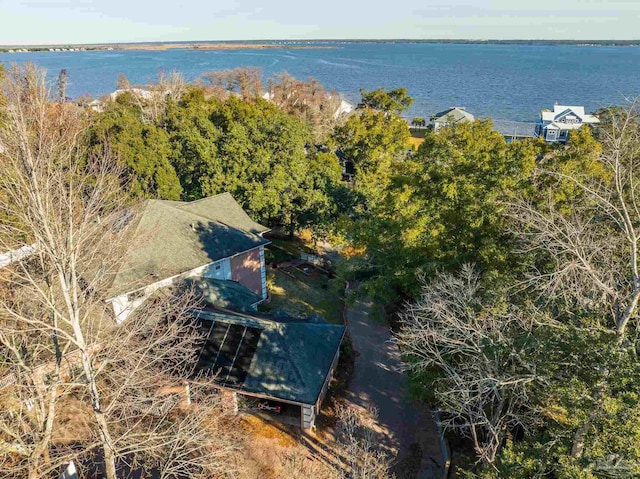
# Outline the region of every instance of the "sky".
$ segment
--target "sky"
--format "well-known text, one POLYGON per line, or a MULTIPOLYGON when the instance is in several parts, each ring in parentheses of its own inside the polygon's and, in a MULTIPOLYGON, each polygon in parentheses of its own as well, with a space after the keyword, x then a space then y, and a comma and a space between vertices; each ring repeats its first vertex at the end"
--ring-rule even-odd
POLYGON ((397 38, 435 39, 640 39, 640 0, 323 0, 319 1, 268 0, 0 0, 0 45, 23 45, 120 42, 288 39, 391 39, 397 38))

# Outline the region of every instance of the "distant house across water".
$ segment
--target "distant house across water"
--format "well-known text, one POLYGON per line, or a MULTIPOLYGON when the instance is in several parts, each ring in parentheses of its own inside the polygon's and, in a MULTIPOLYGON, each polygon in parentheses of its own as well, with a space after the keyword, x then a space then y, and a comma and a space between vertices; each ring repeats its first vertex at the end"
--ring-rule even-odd
POLYGON ((463 122, 473 122, 475 119, 474 115, 466 111, 465 107, 452 107, 444 111, 434 114, 430 118, 434 131, 438 131, 441 127, 449 126, 463 122))
POLYGON ((545 141, 555 143, 555 142, 566 143, 569 137, 570 131, 578 129, 585 124, 591 124, 600 123, 597 117, 585 113, 584 107, 580 106, 568 106, 555 104, 553 111, 545 110, 542 111, 536 125, 536 136, 544 138, 545 141))

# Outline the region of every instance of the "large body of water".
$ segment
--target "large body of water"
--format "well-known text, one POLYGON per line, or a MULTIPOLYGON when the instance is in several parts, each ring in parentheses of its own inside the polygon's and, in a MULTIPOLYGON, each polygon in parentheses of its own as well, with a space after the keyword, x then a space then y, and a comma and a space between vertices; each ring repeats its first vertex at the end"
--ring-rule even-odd
POLYGON ((197 50, 136 51, 138 50, 66 52, 0 53, 0 62, 7 63, 29 61, 46 68, 53 78, 64 68, 70 75, 69 95, 73 97, 89 94, 96 97, 114 91, 119 73, 123 73, 134 83, 146 83, 154 79, 160 70, 179 70, 191 81, 205 72, 242 66, 260 66, 267 77, 285 71, 300 79, 314 77, 329 89, 338 90, 348 101, 357 102, 360 89, 407 87, 415 102, 409 115, 427 116, 450 106, 464 106, 477 116, 532 122, 543 108, 551 108, 556 101, 562 104, 584 105, 589 112, 606 105, 625 103, 625 97, 640 96, 640 47, 601 47, 554 45, 434 44, 430 43, 344 43, 330 49, 197 50))

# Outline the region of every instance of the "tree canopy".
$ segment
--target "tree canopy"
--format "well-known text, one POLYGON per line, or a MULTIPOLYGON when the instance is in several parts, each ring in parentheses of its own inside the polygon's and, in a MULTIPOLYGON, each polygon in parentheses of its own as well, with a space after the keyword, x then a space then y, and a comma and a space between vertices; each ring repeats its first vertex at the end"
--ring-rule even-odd
POLYGON ((383 87, 375 90, 370 91, 360 90, 362 98, 358 106, 360 109, 369 108, 387 113, 393 113, 398 115, 408 110, 413 103, 413 99, 409 96, 406 88, 399 88, 387 91, 383 87))
POLYGON ((127 189, 134 197, 145 198, 158 198, 174 200, 181 199, 182 187, 171 160, 171 147, 167 133, 154 124, 143 121, 140 111, 130 104, 126 96, 122 96, 117 102, 107 106, 106 110, 95 117, 90 132, 90 141, 95 153, 107 145, 124 168, 125 177, 123 181, 127 189))
POLYGON ((374 290, 387 296, 416 294, 416 270, 431 274, 443 268, 451 270, 466 262, 473 262, 494 275, 507 272, 513 265, 512 247, 505 226, 507 218, 504 201, 517 192, 526 190, 535 164, 536 150, 530 143, 507 143, 499 133, 493 131, 491 123, 478 121, 427 133, 424 142, 415 153, 393 163, 393 169, 387 172, 386 182, 376 181, 377 193, 371 207, 351 225, 351 236, 355 245, 364 249, 364 254, 376 271, 375 280, 369 283, 374 290))
MULTIPOLYGON (((488 120, 461 123, 426 132, 418 149, 409 147, 409 124, 401 116, 413 103, 405 89, 363 91, 358 109, 339 121, 333 114, 337 98, 314 81, 302 82, 284 74, 268 83, 265 96, 260 72, 252 68, 208 74, 203 84, 186 86, 175 75, 152 88, 148 99, 129 89, 91 118, 89 132, 90 156, 109 151, 119 161, 121 183, 131 197, 194 200, 228 190, 255 220, 293 231, 310 226, 316 236, 332 234, 346 246, 344 255, 368 294, 387 303, 404 304, 397 336, 416 393, 439 406, 445 428, 460 437, 470 461, 462 466, 467 477, 584 479, 640 476, 640 441, 638 307, 640 300, 640 220, 637 193, 640 129, 635 108, 610 108, 599 112, 602 122, 596 127, 573 130, 566 145, 549 145, 538 139, 507 143, 488 120)), ((425 120, 417 116, 412 123, 420 126, 425 120)))
POLYGON ((337 157, 329 152, 318 154, 311 145, 312 138, 307 124, 274 104, 260 98, 243 99, 233 95, 222 100, 214 96, 207 98, 206 89, 193 85, 178 99, 168 98, 153 122, 141 114, 146 106, 143 100, 132 101, 131 95, 123 94, 102 112, 95 115, 89 138, 94 149, 110 148, 126 168, 124 184, 133 196, 193 200, 223 192, 230 192, 255 219, 271 225, 283 225, 290 229, 314 224, 320 212, 330 209, 331 198, 327 189, 339 181, 342 172, 337 157))
MULTIPOLYGON (((513 175, 514 169, 501 170, 499 183, 482 181, 481 207, 502 218, 470 242, 457 235, 453 244, 462 246, 476 265, 427 275, 416 300, 405 308, 400 340, 417 389, 437 402, 448 429, 467 439, 472 447, 465 477, 502 478, 544 477, 593 479, 603 477, 635 477, 640 474, 638 408, 640 368, 637 333, 639 292, 637 246, 640 221, 635 207, 639 135, 635 109, 612 109, 610 119, 597 132, 597 141, 587 128, 572 132, 568 146, 520 143, 511 153, 522 159, 520 174, 513 175), (518 260, 501 264, 495 245, 518 260), (508 283, 490 273, 495 265, 508 273, 508 283), (499 201, 486 194, 499 185, 499 201), (528 151, 533 147, 538 161, 531 164, 528 151)), ((445 185, 445 195, 434 194, 442 210, 447 212, 449 199, 473 198, 458 192, 470 191, 467 181, 478 182, 477 172, 459 170, 465 181, 432 182, 445 185)), ((464 224, 453 227, 455 233, 477 231, 473 219, 485 215, 456 203, 464 224)), ((427 139, 425 149, 439 152, 437 158, 450 158, 433 168, 447 179, 457 162, 433 147, 436 137, 427 139)), ((448 146, 455 143, 453 130, 442 130, 448 146)), ((483 179, 491 177, 478 158, 474 158, 483 179)), ((489 149, 491 158, 500 158, 499 150, 489 149)), ((447 254, 446 241, 436 251, 447 254)), ((474 152, 483 149, 474 143, 474 152)), ((423 194, 434 196, 433 189, 423 194)))

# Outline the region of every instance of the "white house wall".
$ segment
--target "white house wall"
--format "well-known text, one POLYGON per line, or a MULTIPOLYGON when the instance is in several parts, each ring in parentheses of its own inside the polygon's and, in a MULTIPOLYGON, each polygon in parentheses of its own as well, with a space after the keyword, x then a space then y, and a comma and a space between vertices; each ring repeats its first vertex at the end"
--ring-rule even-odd
MULTIPOLYGON (((127 293, 106 301, 112 305, 116 320, 118 324, 122 323, 133 311, 143 304, 146 299, 153 293, 161 288, 169 286, 182 279, 192 277, 201 277, 224 280, 232 280, 232 274, 230 258, 226 258, 221 260, 198 267, 185 273, 161 280, 144 288, 127 293)), ((263 289, 263 298, 266 298, 266 274, 264 260, 264 248, 261 246, 260 251, 261 269, 263 289)))
POLYGON ((31 245, 26 245, 20 248, 6 253, 0 254, 0 268, 5 267, 17 261, 19 261, 30 256, 37 251, 37 244, 33 244, 31 245))
MULTIPOLYGON (((201 273, 199 271, 197 274, 203 277, 212 279, 223 280, 231 280, 231 267, 230 258, 223 259, 225 260, 218 261, 206 266, 201 273)), ((192 276, 195 274, 193 272, 188 276, 192 276)))
POLYGON ((150 295, 159 289, 173 284, 176 279, 183 277, 183 275, 163 279, 140 290, 121 295, 107 302, 111 302, 117 323, 120 324, 136 309, 141 306, 150 295))

